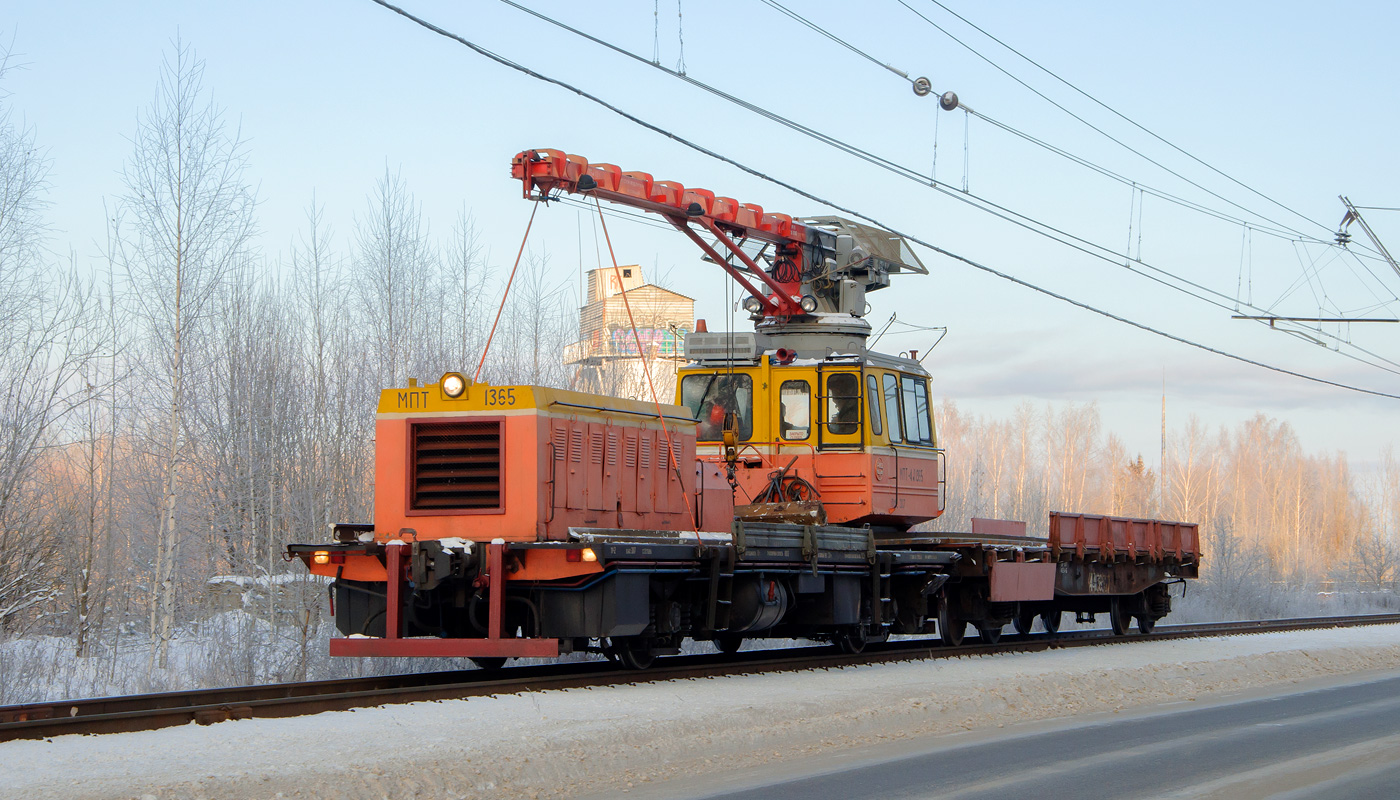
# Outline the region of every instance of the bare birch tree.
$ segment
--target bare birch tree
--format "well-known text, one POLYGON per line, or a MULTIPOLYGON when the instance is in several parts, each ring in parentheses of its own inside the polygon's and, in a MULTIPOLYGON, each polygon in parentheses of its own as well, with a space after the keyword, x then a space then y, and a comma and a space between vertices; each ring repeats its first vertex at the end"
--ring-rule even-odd
POLYGON ((446 343, 452 369, 467 370, 473 366, 485 338, 483 320, 489 311, 486 306, 486 283, 490 273, 483 255, 484 248, 473 218, 464 206, 457 216, 445 253, 444 297, 451 299, 451 310, 443 328, 444 332, 452 331, 452 340, 446 343))
POLYGON ((227 131, 222 111, 206 95, 203 83, 204 66, 190 46, 177 39, 164 61, 154 101, 139 118, 131 158, 123 174, 126 189, 115 222, 116 261, 125 268, 146 326, 153 358, 153 378, 166 414, 156 424, 163 433, 161 491, 151 612, 152 641, 151 662, 166 667, 174 619, 176 551, 183 531, 179 517, 182 466, 185 452, 186 377, 213 298, 229 269, 244 253, 254 228, 254 196, 244 179, 248 153, 238 130, 227 131))
MULTIPOLYGON (((36 143, 35 130, 15 124, 9 104, 0 104, 0 637, 28 609, 46 606, 56 595, 51 573, 58 567, 51 560, 57 546, 42 523, 51 499, 39 483, 38 468, 44 448, 57 443, 54 435, 59 424, 86 397, 76 379, 92 353, 90 343, 80 327, 91 292, 72 272, 47 266, 44 245, 48 231, 44 219, 49 162, 36 143)), ((0 78, 8 70, 9 52, 0 50, 0 78)))
POLYGON ((373 360, 379 387, 398 386, 408 377, 436 378, 420 371, 428 367, 423 350, 432 342, 441 342, 440 331, 430 331, 429 316, 441 313, 441 298, 436 296, 434 276, 435 255, 429 241, 421 209, 400 175, 386 170, 370 197, 365 216, 357 220, 354 270, 363 319, 373 338, 373 360))
POLYGON ((293 292, 297 315, 303 329, 302 363, 310 375, 311 393, 309 438, 311 450, 306 453, 305 468, 309 482, 307 499, 310 505, 310 519, 324 528, 331 523, 332 503, 331 483, 345 445, 342 432, 334 430, 332 401, 335 384, 344 382, 345 377, 331 372, 333 339, 343 332, 346 308, 338 299, 342 283, 341 264, 332 251, 330 227, 323 220, 324 211, 313 196, 306 213, 307 227, 293 247, 291 259, 293 292))

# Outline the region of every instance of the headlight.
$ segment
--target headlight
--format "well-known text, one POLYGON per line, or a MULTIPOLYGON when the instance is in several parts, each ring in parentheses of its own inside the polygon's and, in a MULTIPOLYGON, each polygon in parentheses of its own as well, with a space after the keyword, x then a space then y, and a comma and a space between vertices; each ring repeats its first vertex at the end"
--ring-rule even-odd
POLYGON ((815 297, 810 295, 804 295, 800 301, 800 306, 802 310, 808 313, 813 313, 817 308, 817 301, 815 297))
POLYGON ((449 373, 444 375, 440 382, 441 389, 446 396, 450 398, 457 398, 462 395, 466 387, 465 380, 461 375, 454 373, 449 373))
POLYGON ((330 563, 330 553, 327 551, 318 551, 313 552, 312 562, 318 565, 324 565, 330 563))
POLYGON ((758 297, 751 295, 743 300, 742 307, 747 311, 755 314, 761 312, 764 306, 764 302, 758 297))

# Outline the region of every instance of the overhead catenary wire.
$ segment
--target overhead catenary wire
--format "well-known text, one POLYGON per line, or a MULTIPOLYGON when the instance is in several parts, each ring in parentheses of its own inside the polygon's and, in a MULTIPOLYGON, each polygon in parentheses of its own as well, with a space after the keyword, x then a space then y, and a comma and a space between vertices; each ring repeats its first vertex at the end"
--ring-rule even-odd
POLYGON ((775 0, 761 0, 764 4, 773 8, 793 20, 837 44, 904 79, 913 82, 908 73, 878 59, 842 38, 813 23, 801 15, 789 9, 775 0))
MULTIPOLYGON (((1142 189, 1169 201, 1235 224, 1252 224, 1257 228, 1283 238, 1303 237, 1326 243, 1323 239, 1313 237, 1278 223, 1275 229, 1229 215, 1162 190, 1156 189, 1124 176, 1015 128, 967 105, 959 104, 962 110, 1028 142, 1120 182, 1142 189)), ((907 79, 907 74, 890 66, 876 57, 823 28, 810 20, 770 0, 761 1, 777 8, 802 25, 852 51, 869 61, 907 79)), ((986 57, 925 17, 926 21, 982 59, 997 66, 986 57)), ((1217 197, 1241 210, 1269 221, 1266 217, 1217 195, 1217 197)), ((1041 93, 1035 93, 1073 117, 1072 113, 1041 93)), ((1037 91, 998 66, 1002 72, 1033 92, 1037 91)), ((1117 143, 1157 166, 1161 165, 1114 139, 1117 143)), ((1109 135, 1076 116, 1078 120, 1110 139, 1109 135)), ((907 4, 900 3, 916 14, 920 13, 907 4)), ((1192 183, 1205 192, 1209 190, 1192 183)), ((1189 179, 1176 175, 1189 183, 1189 179)))
POLYGON ((676 70, 683 75, 686 73, 686 66, 684 56, 683 21, 682 4, 682 0, 677 0, 678 32, 679 55, 676 70))
MULTIPOLYGON (((1146 186, 988 116, 966 105, 959 106, 968 116, 975 116, 1015 136, 1110 178, 1198 212, 1237 224, 1250 225, 1261 232, 1282 238, 1301 238, 1330 246, 1334 243, 1302 232, 1284 225, 1234 202, 1175 172, 1088 122, 1027 84, 901 0, 897 1, 966 49, 1057 108, 1119 145, 1175 176, 1241 210, 1280 227, 1276 229, 1241 219, 1161 190, 1146 186)), ((1031 60, 1031 63, 1105 108, 1186 155, 1241 186, 1315 225, 1325 227, 1240 182, 1129 119, 1031 60)), ((874 56, 863 51, 798 14, 784 8, 785 13, 803 25, 855 52, 874 63, 884 66, 906 78, 907 74, 889 67, 874 56)), ((1366 270, 1377 283, 1385 285, 1362 259, 1372 259, 1394 264, 1381 247, 1373 248, 1362 245, 1369 253, 1347 250, 1366 270)), ((963 193, 969 192, 967 118, 965 115, 963 193)), ((963 21, 1027 61, 1025 56, 960 16, 963 21)), ((936 162, 936 142, 935 138, 935 166, 936 162)), ((932 177, 936 180, 936 170, 932 177)))
MULTIPOLYGON (((742 99, 692 77, 652 62, 628 50, 511 0, 501 0, 504 4, 628 58, 651 67, 756 114, 920 185, 933 190, 1089 256, 1226 311, 1239 310, 1239 296, 1231 296, 1141 259, 1124 260, 1114 248, 1099 244, 1013 210, 969 191, 967 183, 968 160, 967 133, 965 128, 963 186, 959 189, 926 176, 916 170, 897 163, 742 99)), ((1152 195, 1248 228, 1295 241, 1301 234, 1262 227, 1141 184, 1046 144, 1041 144, 1119 181, 1152 195)), ((998 127, 1039 143, 1036 139, 961 105, 965 110, 998 127)), ((1318 331, 1319 335, 1360 348, 1328 332, 1318 331)), ((1248 303, 1249 308, 1266 313, 1270 310, 1248 303)), ((1400 362, 1381 359, 1399 368, 1400 362)), ((1331 246, 1330 241, 1310 240, 1331 246)), ((805 23, 819 31, 818 25, 805 23)), ((867 59, 880 63, 872 55, 867 59)))
MULTIPOLYGON (((1250 209, 1206 187, 1146 154, 1104 130, 1032 86, 966 43, 904 0, 895 0, 902 6, 1007 77, 1069 116, 1124 149, 1196 188, 1240 210, 1257 216, 1274 225, 1306 238, 1310 238, 1301 231, 1250 209)), ((1176 149, 1257 195, 1301 218, 1330 232, 1330 228, 1307 217, 1219 171, 1183 150, 1176 149)), ((941 8, 948 8, 935 0, 929 0, 941 8)), ((1156 136, 1146 129, 1141 128, 1150 134, 1156 136)), ((985 35, 991 36, 978 28, 985 35)), ((965 18, 957 17, 965 22, 965 18)), ((1169 144, 1165 139, 1160 140, 1169 144)), ((1108 110, 1114 111, 1105 105, 1108 110)), ((1076 88, 1066 82, 1072 88, 1076 88)))
POLYGON ((730 165, 748 174, 803 197, 870 223, 946 257, 1006 281, 1136 329, 1245 364, 1310 382, 1368 395, 1400 400, 1400 395, 1347 384, 1299 372, 1246 357, 1185 338, 1110 312, 1051 290, 938 246, 888 225, 875 218, 821 197, 704 146, 633 114, 585 90, 560 79, 549 76, 493 52, 461 36, 436 25, 384 0, 371 1, 439 35, 457 42, 488 59, 533 78, 574 93, 637 125, 674 141, 701 154, 730 165))
MULTIPOLYGON (((499 0, 507 5, 616 53, 659 70, 724 100, 921 185, 967 202, 970 197, 974 202, 970 204, 985 203, 1004 213, 1011 214, 1033 224, 1043 224, 968 191, 966 184, 960 189, 923 174, 915 169, 875 154, 721 90, 691 76, 652 62, 628 50, 512 0, 499 0)), ((1221 212, 1131 179, 1020 131, 968 106, 959 105, 962 110, 996 127, 1128 186, 1134 186, 1161 199, 1233 224, 1251 224, 1258 230, 1286 239, 1298 238, 1298 232, 1281 229, 1272 229, 1221 212)), ((1086 245, 1110 253, 1114 250, 1050 226, 1046 228, 1086 245)), ((862 52, 865 57, 878 64, 879 60, 862 52)), ((1304 236, 1325 245, 1331 242, 1304 236)), ((810 27, 825 34, 819 27, 806 23, 810 27)), ((964 153, 966 166, 966 129, 964 153)))
MULTIPOLYGON (((1301 236, 1297 232, 1268 226, 1221 211, 1133 179, 1000 121, 976 109, 963 106, 967 113, 1007 133, 1092 171, 1106 178, 1132 187, 1149 195, 1227 223, 1243 226, 1250 226, 1264 233, 1283 239, 1295 239, 1301 236)), ((1302 238, 1324 244, 1332 244, 1324 239, 1303 235, 1302 238)))
MULTIPOLYGON (((1051 77, 1121 119, 1197 163, 1244 189, 1278 207, 1304 220, 1325 230, 1330 230, 1326 225, 1314 220, 1224 172, 1118 111, 1054 72, 1050 70, 956 12, 938 0, 929 1, 1051 77)), ((957 43, 995 66, 991 61, 932 21, 910 8, 914 12, 957 43)), ((1032 91, 1031 87, 1003 70, 1006 75, 1032 91)), ((901 0, 897 0, 902 5, 909 6, 901 0)))
MULTIPOLYGON (((1257 230, 1282 238, 1300 237, 1323 244, 1333 244, 1327 240, 1309 235, 1272 220, 1267 217, 1219 195, 1173 171, 1115 138, 1078 116, 1027 84, 911 7, 902 0, 897 1, 966 49, 1057 108, 1129 151, 1190 184, 1247 213, 1269 222, 1278 228, 1259 225, 1257 221, 1247 221, 1194 202, 1168 192, 1142 184, 1006 124, 968 106, 960 104, 958 108, 1026 141, 1117 181, 1134 186, 1166 200, 1214 217, 1237 224, 1252 224, 1257 230)), ((870 61, 891 70, 902 77, 908 78, 902 71, 894 69, 878 59, 794 12, 784 9, 785 13, 803 25, 855 52, 870 61)), ((1251 191, 1314 224, 1325 227, 1230 177, 1183 150, 1183 153, 1251 191)), ((1024 59, 1024 56, 977 27, 983 33, 1024 59)), ((967 190, 965 154, 964 191, 967 190)), ((1045 70, 1048 74, 1063 82, 1059 77, 1045 70)), ((1380 259, 1378 254, 1364 256, 1380 259)), ((1179 150, 1176 146, 1162 139, 1167 144, 1179 150)), ((1358 253, 1352 253, 1359 259, 1363 256, 1358 253)), ((1105 105, 1113 113, 1123 116, 1105 105)), ((1038 68, 1045 69, 1038 64, 1032 63, 1038 68)), ((1076 91, 1083 91, 1071 85, 1076 91)), ((774 5, 769 0, 762 1, 774 5)), ((1126 120, 1135 125, 1132 120, 1126 120)))
MULTIPOLYGON (((1101 245, 1021 214, 968 191, 966 185, 959 189, 925 176, 913 169, 867 151, 725 92, 689 76, 650 62, 634 53, 510 0, 500 0, 505 4, 641 63, 650 65, 674 77, 768 119, 914 182, 985 211, 989 206, 998 217, 1109 263, 1137 272, 1132 266, 1123 264, 1113 248, 1101 245), (1054 238, 1052 233, 1069 239, 1081 246, 1054 238)), ((1145 262, 1138 261, 1143 267, 1182 282, 1196 289, 1214 294, 1222 300, 1234 300, 1226 295, 1145 262)), ((1204 210, 1208 210, 1159 191, 1151 190, 1154 195, 1204 210)), ((1133 185, 1132 180, 1104 171, 1127 185, 1133 185)), ((976 115, 1003 128, 1007 127, 983 115, 976 115)), ((964 180, 966 176, 967 154, 965 141, 964 180)), ((1243 224, 1243 220, 1227 218, 1230 222, 1243 224)))

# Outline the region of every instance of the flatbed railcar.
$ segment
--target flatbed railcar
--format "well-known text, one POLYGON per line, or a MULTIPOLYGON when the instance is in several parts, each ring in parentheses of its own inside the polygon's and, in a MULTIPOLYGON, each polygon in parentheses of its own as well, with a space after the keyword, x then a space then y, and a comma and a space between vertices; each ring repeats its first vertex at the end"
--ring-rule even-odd
POLYGON ((1104 613, 1120 634, 1135 621, 1144 634, 1171 609, 1170 583, 1196 577, 1201 553, 1195 524, 1052 512, 1043 531, 1013 521, 972 519, 963 533, 917 531, 944 510, 945 469, 931 410, 929 374, 912 354, 886 355, 867 348, 866 293, 888 286, 891 274, 928 272, 895 235, 838 217, 795 218, 550 149, 517 154, 511 169, 531 200, 573 191, 657 213, 684 233, 745 289, 756 330, 739 334, 698 331, 687 335, 674 406, 536 386, 491 386, 451 371, 434 383, 383 390, 376 420, 374 521, 334 526, 332 543, 289 546, 314 574, 330 577, 337 629, 332 656, 465 656, 490 667, 511 659, 598 651, 638 669, 696 639, 732 652, 748 639, 803 638, 829 641, 849 653, 894 634, 930 634, 959 644, 970 627, 994 642, 1008 624, 1024 634, 1037 619, 1052 633, 1066 612, 1087 620, 1104 613))

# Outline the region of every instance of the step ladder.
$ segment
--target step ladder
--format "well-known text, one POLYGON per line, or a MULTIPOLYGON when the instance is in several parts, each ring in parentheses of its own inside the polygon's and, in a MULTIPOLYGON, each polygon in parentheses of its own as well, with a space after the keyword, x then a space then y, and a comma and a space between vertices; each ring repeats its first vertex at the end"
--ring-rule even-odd
POLYGON ((725 631, 730 627, 735 563, 735 550, 731 548, 717 548, 712 551, 708 585, 708 599, 705 626, 707 632, 725 631))

